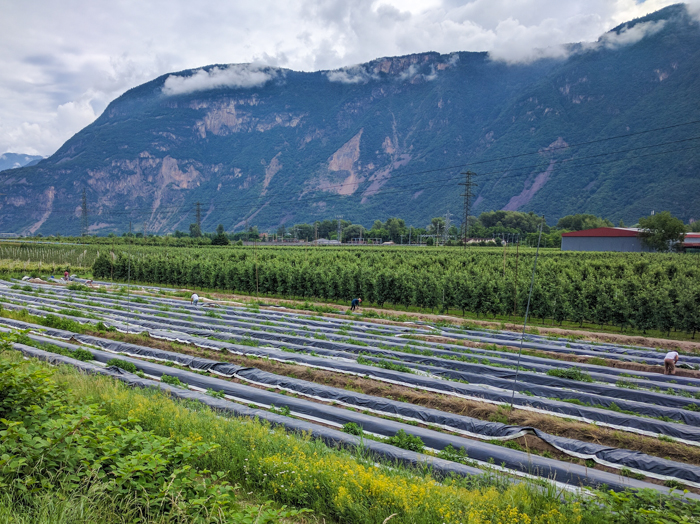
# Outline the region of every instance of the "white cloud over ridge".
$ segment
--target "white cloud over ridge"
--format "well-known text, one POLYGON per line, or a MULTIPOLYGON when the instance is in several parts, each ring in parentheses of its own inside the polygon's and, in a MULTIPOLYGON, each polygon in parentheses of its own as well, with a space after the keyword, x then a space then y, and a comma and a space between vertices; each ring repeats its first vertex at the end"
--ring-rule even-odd
POLYGON ((377 79, 377 76, 369 73, 365 67, 357 65, 340 69, 339 70, 329 71, 325 73, 329 80, 329 81, 338 83, 351 84, 366 83, 373 79, 377 79))
POLYGON ((644 38, 652 35, 661 30, 666 25, 666 20, 654 21, 639 23, 631 27, 626 25, 621 28, 619 32, 609 32, 604 34, 594 46, 603 46, 612 49, 618 48, 627 45, 631 45, 640 41, 644 38))
MULTIPOLYGON (((170 75, 163 93, 174 94, 226 86, 251 87, 271 81, 282 73, 263 66, 283 67, 303 71, 326 71, 329 81, 352 84, 372 81, 372 72, 343 66, 364 63, 380 57, 435 51, 445 54, 460 51, 488 51, 493 59, 511 63, 529 62, 545 57, 567 57, 569 43, 588 42, 589 46, 620 46, 650 34, 657 26, 633 27, 601 38, 609 29, 672 4, 679 0, 408 0, 293 0, 286 2, 267 0, 224 2, 213 0, 157 0, 135 4, 133 0, 114 0, 107 2, 36 0, 32 2, 5 2, 0 20, 0 148, 0 154, 7 151, 48 155, 102 112, 109 102, 129 89, 164 74, 213 64, 258 63, 245 69, 226 67, 199 71, 188 77, 170 75)), ((700 0, 690 0, 687 10, 700 21, 700 0)), ((423 77, 427 82, 435 75, 425 72, 423 77)))
POLYGON ((257 66, 248 64, 235 64, 223 68, 215 67, 208 70, 200 69, 190 76, 170 75, 165 81, 162 90, 165 95, 176 95, 218 88, 247 88, 260 87, 277 76, 270 73, 268 68, 263 69, 257 66))

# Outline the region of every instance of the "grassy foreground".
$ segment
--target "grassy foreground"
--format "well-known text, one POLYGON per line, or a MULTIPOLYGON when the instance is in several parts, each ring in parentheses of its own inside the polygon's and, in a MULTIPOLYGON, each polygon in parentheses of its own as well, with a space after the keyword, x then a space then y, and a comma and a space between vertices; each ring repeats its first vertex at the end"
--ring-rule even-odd
POLYGON ((602 522, 694 522, 696 508, 650 493, 641 497, 607 494, 587 502, 575 502, 570 495, 526 484, 486 483, 479 485, 460 478, 437 483, 430 475, 400 468, 379 467, 370 460, 328 447, 307 437, 295 437, 256 421, 221 418, 199 403, 179 403, 154 390, 132 390, 108 378, 82 375, 67 367, 54 369, 35 361, 23 361, 17 352, 0 352, 0 482, 4 491, 0 499, 0 516, 4 522, 277 522, 286 517, 296 520, 381 523, 390 517, 392 522, 430 523, 441 522, 548 524, 602 522), (312 515, 266 506, 247 508, 236 496, 242 490, 256 498, 313 509, 312 515))
POLYGON ((698 522, 699 508, 651 492, 638 496, 605 494, 579 503, 568 494, 523 483, 479 482, 462 479, 434 480, 429 473, 377 466, 371 459, 332 449, 305 436, 293 436, 260 422, 219 417, 200 403, 180 403, 155 390, 133 390, 108 378, 83 375, 68 367, 54 369, 35 361, 23 361, 18 353, 0 351, 0 517, 5 522, 276 522, 290 517, 296 521, 381 523, 391 516, 391 522, 430 523, 434 522, 551 524, 600 522, 651 523, 698 522), (312 515, 267 506, 251 507, 240 500, 239 494, 313 510, 312 515))

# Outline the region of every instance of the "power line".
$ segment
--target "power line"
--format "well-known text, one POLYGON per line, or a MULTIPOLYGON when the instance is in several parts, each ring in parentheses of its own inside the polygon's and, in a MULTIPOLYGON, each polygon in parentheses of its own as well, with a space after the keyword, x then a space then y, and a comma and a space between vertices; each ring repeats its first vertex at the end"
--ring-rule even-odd
MULTIPOLYGON (((575 167, 579 168, 595 165, 601 165, 623 161, 633 161, 637 159, 697 149, 699 146, 657 152, 631 157, 584 164, 570 164, 574 162, 585 159, 611 155, 691 141, 700 139, 700 136, 672 141, 659 143, 648 146, 619 150, 581 157, 562 160, 559 164, 555 164, 551 169, 556 170, 575 167)), ((417 187, 434 187, 436 180, 424 181, 414 184, 407 184, 382 192, 383 195, 401 193, 417 187)), ((516 172, 528 169, 536 169, 542 167, 540 163, 535 165, 512 168, 487 172, 479 176, 485 176, 499 174, 512 173, 510 177, 500 177, 503 178, 510 178, 522 176, 516 172)), ((100 213, 104 216, 130 216, 154 212, 151 206, 141 208, 133 208, 129 210, 100 213)), ((183 211, 180 206, 161 206, 156 210, 160 213, 183 211)), ((446 168, 402 174, 392 178, 397 179, 406 176, 446 170, 446 168)), ((281 201, 273 196, 268 203, 292 203, 297 202, 301 199, 297 197, 281 201)), ((260 196, 254 196, 246 200, 236 199, 236 203, 255 205, 260 196)), ((73 210, 52 209, 52 213, 61 214, 72 214, 73 210)), ((229 203, 232 199, 214 200, 210 201, 211 205, 229 203)), ((327 199, 331 197, 340 195, 330 195, 326 192, 311 197, 327 199)), ((447 183, 453 181, 457 177, 451 176, 441 181, 447 183)), ((336 187, 343 187, 345 184, 340 184, 336 187)), ((195 206, 202 206, 199 202, 195 206)))
MULTIPOLYGON (((700 146, 695 146, 664 151, 635 156, 631 158, 623 158, 583 164, 572 164, 562 162, 551 167, 552 172, 567 168, 578 168, 601 165, 625 161, 633 161, 638 159, 679 152, 698 149, 700 146)), ((399 194, 408 191, 414 191, 418 188, 423 188, 440 190, 444 188, 446 184, 461 178, 461 175, 450 175, 448 178, 407 184, 395 188, 382 191, 382 195, 399 194), (445 183, 441 186, 436 186, 435 181, 445 183)), ((513 173, 525 169, 538 168, 542 165, 521 167, 485 173, 481 176, 512 173, 510 176, 501 176, 499 180, 519 177, 523 174, 513 173)), ((152 207, 145 207, 122 211, 112 211, 104 214, 104 216, 131 216, 135 214, 152 213, 152 207)), ((300 201, 299 196, 283 200, 273 197, 268 203, 282 204, 287 203, 296 203, 300 201)), ((182 207, 172 206, 160 206, 157 211, 164 213, 182 211, 182 207)), ((326 200, 333 197, 340 197, 345 195, 330 195, 324 193, 314 195, 309 198, 326 200)), ((246 200, 236 199, 235 202, 254 205, 260 196, 253 196, 246 200)), ((210 204, 224 204, 234 202, 231 198, 224 200, 211 200, 210 204)), ((52 212, 59 214, 73 214, 73 210, 53 210, 52 212)), ((606 154, 613 154, 619 151, 615 151, 606 154)))

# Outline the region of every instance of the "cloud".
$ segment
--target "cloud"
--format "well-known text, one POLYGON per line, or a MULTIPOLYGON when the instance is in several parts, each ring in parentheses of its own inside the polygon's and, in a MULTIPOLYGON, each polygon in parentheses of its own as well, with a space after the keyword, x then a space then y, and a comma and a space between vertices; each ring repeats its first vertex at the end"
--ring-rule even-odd
MULTIPOLYGON (((45 115, 41 122, 24 122, 10 130, 6 130, 5 143, 5 150, 35 155, 43 155, 45 151, 54 151, 58 148, 77 131, 92 123, 97 116, 91 104, 92 100, 86 97, 81 100, 68 102, 57 107, 55 111, 45 115)), ((0 127, 0 135, 4 129, 0 127)))
POLYGON ((641 23, 638 23, 631 27, 623 26, 618 32, 612 31, 604 34, 596 44, 608 48, 612 49, 636 43, 646 37, 654 34, 662 29, 666 25, 666 20, 660 20, 641 23))
POLYGON ((689 15, 697 21, 700 22, 700 0, 690 0, 685 3, 686 9, 689 15))
MULTIPOLYGON (((372 82, 372 74, 343 66, 361 64, 382 57, 434 51, 447 54, 462 51, 490 51, 492 58, 510 63, 527 62, 550 56, 565 56, 567 42, 597 42, 600 36, 615 26, 678 2, 674 0, 393 0, 293 0, 289 2, 266 0, 223 2, 216 0, 155 0, 137 3, 132 0, 113 0, 109 2, 35 0, 31 2, 4 2, 0 23, 0 152, 13 151, 50 155, 65 141, 102 112, 108 103, 127 90, 162 75, 170 75, 169 94, 230 85, 244 87, 272 81, 264 75, 280 76, 283 72, 265 66, 307 71, 327 71, 328 81, 351 83, 372 82), (201 69, 208 64, 252 63, 258 66, 242 71, 225 67, 201 69), (198 71, 187 78, 170 73, 189 69, 198 71)), ((639 35, 631 29, 609 41, 607 45, 618 45, 639 35)), ((700 0, 691 0, 686 9, 700 20, 700 0)), ((426 80, 434 74, 421 70, 426 80)))
POLYGON ((355 66, 349 67, 333 71, 330 71, 325 73, 329 80, 328 81, 346 84, 351 84, 366 83, 373 79, 379 78, 375 75, 371 74, 362 66, 357 65, 355 66))
POLYGON ((495 41, 489 55, 492 59, 509 63, 528 63, 545 58, 563 58, 569 54, 564 44, 549 45, 553 42, 561 42, 564 37, 563 33, 564 29, 553 19, 546 19, 536 26, 526 26, 511 17, 500 22, 495 29, 495 41))
POLYGON ((220 88, 247 88, 260 87, 277 76, 268 71, 264 71, 257 66, 246 64, 237 64, 223 68, 215 67, 208 70, 200 69, 190 76, 170 75, 165 81, 162 92, 169 96, 220 88))

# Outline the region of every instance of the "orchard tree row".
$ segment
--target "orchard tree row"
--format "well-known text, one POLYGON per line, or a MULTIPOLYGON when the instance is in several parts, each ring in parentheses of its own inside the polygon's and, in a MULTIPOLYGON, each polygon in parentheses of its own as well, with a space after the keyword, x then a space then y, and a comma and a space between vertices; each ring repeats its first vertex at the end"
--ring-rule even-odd
MULTIPOLYGON (((465 252, 457 248, 435 251, 430 250, 339 248, 308 249, 271 247, 260 249, 234 247, 220 250, 179 249, 173 257, 172 250, 158 249, 141 251, 129 261, 126 251, 102 253, 93 266, 94 278, 125 280, 129 271, 135 281, 254 294, 259 293, 294 298, 313 298, 342 301, 362 296, 364 302, 420 308, 433 311, 451 309, 473 312, 482 317, 522 316, 525 311, 534 257, 533 249, 515 256, 514 249, 465 252)), ((641 330, 684 331, 693 334, 700 330, 700 268, 697 257, 661 254, 546 252, 539 257, 531 305, 531 315, 540 320, 586 322, 641 330)))

